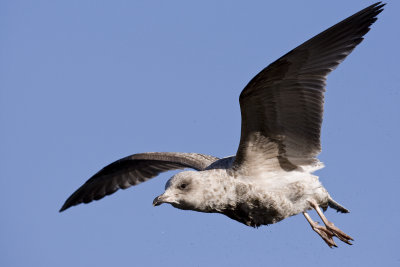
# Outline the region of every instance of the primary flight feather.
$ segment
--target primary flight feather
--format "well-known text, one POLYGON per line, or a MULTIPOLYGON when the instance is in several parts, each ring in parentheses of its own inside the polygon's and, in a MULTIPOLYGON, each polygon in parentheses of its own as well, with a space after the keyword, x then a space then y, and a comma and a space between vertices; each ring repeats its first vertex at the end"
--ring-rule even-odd
POLYGON ((316 157, 321 152, 320 135, 323 112, 324 94, 327 75, 339 65, 363 39, 385 4, 378 2, 362 10, 312 38, 269 65, 253 78, 244 89, 239 97, 242 120, 240 141, 236 156, 221 159, 208 155, 193 153, 154 152, 135 154, 121 159, 105 167, 93 176, 67 199, 60 211, 81 203, 87 203, 152 178, 165 171, 190 168, 196 171, 184 171, 175 175, 167 182, 165 192, 154 199, 153 204, 156 206, 167 202, 177 208, 206 212, 220 213, 249 226, 255 227, 275 223, 288 217, 302 213, 313 228, 330 247, 336 246, 333 236, 348 244, 353 239, 327 220, 320 208, 325 210, 328 206, 346 214, 348 210, 333 200, 327 191, 312 172, 323 167, 316 157), (307 211, 314 208, 323 221, 323 226, 312 220, 307 211))

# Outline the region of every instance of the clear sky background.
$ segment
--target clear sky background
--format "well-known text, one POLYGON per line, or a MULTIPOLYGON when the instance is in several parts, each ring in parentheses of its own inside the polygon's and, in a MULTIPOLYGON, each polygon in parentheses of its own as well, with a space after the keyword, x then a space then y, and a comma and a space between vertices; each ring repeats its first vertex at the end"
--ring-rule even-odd
POLYGON ((329 209, 326 214, 336 225, 356 239, 352 247, 338 241, 339 249, 329 249, 318 235, 313 232, 302 215, 291 217, 277 224, 253 229, 221 215, 177 210, 168 205, 152 208, 152 199, 163 192, 165 182, 174 172, 164 174, 148 182, 117 193, 98 202, 74 207, 60 214, 59 209, 67 197, 92 175, 107 164, 130 154, 149 151, 199 152, 222 157, 236 153, 240 132, 240 115, 238 96, 249 80, 271 62, 309 38, 367 6, 374 1, 210 1, 52 1, 30 1, 6 0, 0 2, 0 256, 0 266, 317 266, 400 266, 399 187, 400 84, 399 79, 400 1, 390 1, 364 41, 328 78, 322 139, 323 151, 319 157, 327 166, 317 174, 335 199, 351 210, 351 214, 339 214, 329 209))

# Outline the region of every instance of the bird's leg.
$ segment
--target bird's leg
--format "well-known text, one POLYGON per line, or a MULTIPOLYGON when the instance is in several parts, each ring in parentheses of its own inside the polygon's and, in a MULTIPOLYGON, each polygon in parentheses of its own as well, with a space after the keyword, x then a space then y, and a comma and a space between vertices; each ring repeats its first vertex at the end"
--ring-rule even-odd
POLYGON ((318 222, 313 221, 307 212, 303 212, 303 214, 313 230, 324 240, 329 247, 337 247, 337 246, 333 239, 334 234, 324 226, 319 225, 318 222))
POLYGON ((346 234, 338 228, 331 222, 327 219, 317 204, 313 202, 310 202, 310 203, 324 223, 327 229, 331 232, 338 238, 342 241, 350 245, 352 245, 352 242, 351 244, 350 240, 354 240, 352 237, 346 234))

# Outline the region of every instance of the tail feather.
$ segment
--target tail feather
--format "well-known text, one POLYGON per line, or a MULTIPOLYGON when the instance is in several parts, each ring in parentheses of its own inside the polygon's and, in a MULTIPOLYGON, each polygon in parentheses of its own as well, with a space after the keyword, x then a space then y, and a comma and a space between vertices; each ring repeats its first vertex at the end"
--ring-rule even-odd
POLYGON ((329 207, 334 209, 338 212, 345 213, 349 213, 349 210, 344 207, 335 201, 331 198, 329 198, 328 203, 329 207))

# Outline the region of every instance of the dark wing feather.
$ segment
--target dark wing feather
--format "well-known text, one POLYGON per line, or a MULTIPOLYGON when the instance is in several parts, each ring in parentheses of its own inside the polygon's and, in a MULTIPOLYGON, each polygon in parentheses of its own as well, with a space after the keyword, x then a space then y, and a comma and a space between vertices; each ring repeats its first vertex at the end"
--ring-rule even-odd
POLYGON ((136 154, 123 158, 112 163, 105 167, 93 176, 67 199, 65 203, 60 210, 60 212, 72 206, 82 203, 88 203, 94 200, 98 200, 113 193, 119 189, 125 189, 129 187, 146 181, 156 176, 162 172, 179 169, 190 168, 197 170, 203 170, 218 159, 217 157, 194 153, 155 152, 136 154))
POLYGON ((299 165, 309 165, 315 163, 315 157, 321 152, 320 135, 323 111, 325 84, 327 75, 341 63, 363 39, 369 28, 376 20, 384 5, 379 2, 370 6, 326 30, 299 46, 268 66, 252 79, 242 92, 240 96, 240 101, 242 120, 240 144, 236 155, 235 168, 240 167, 261 157, 265 160, 277 159, 281 168, 288 170, 294 169, 299 165))

